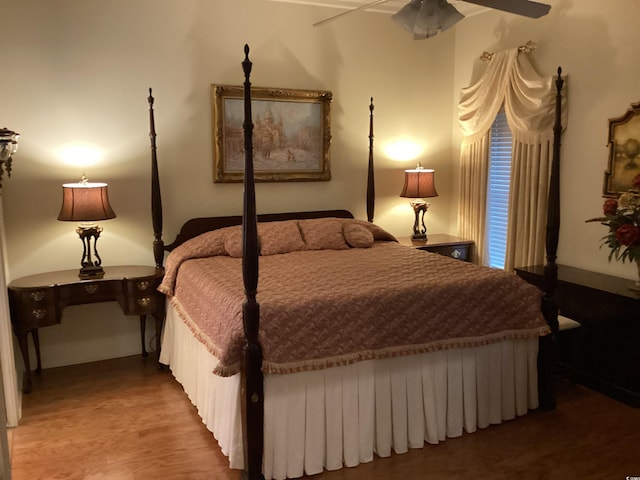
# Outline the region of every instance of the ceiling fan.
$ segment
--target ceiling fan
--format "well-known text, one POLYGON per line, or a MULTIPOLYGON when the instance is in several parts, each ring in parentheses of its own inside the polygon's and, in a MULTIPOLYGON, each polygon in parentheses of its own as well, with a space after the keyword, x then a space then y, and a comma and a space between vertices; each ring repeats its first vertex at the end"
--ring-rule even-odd
MULTIPOLYGON (((442 31, 446 30, 465 17, 459 11, 445 0, 409 0, 411 1, 391 17, 406 30, 413 34, 414 39, 423 39, 431 37, 442 31)), ((538 18, 547 14, 550 9, 550 5, 529 0, 465 0, 466 2, 531 18, 538 18)), ((343 12, 315 23, 314 26, 318 26, 348 14, 376 6, 390 0, 375 0, 343 12)))

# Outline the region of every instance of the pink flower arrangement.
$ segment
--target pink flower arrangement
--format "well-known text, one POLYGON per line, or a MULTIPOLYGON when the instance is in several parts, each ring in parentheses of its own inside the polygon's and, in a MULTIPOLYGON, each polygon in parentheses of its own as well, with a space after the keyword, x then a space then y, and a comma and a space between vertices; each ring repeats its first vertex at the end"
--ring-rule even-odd
POLYGON ((587 220, 587 222, 598 221, 609 228, 608 234, 602 238, 602 245, 610 247, 609 261, 613 258, 624 261, 628 260, 640 264, 640 193, 640 173, 634 177, 630 191, 623 193, 616 199, 610 198, 604 201, 603 210, 604 216, 587 220))

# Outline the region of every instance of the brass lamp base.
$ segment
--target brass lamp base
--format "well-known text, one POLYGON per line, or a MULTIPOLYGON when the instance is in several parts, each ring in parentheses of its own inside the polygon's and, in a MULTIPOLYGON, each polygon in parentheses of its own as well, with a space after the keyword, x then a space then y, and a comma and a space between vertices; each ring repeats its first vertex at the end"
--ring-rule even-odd
POLYGON ((84 279, 99 279, 104 277, 104 271, 101 265, 101 259, 97 251, 96 244, 102 230, 102 228, 96 225, 80 225, 76 231, 83 243, 83 256, 81 262, 81 268, 78 274, 79 278, 84 279))
POLYGON ((84 266, 79 270, 78 277, 82 279, 99 279, 103 278, 105 273, 103 268, 100 266, 84 266))
POLYGON ((412 241, 421 242, 426 242, 427 238, 427 234, 426 227, 424 221, 424 215, 429 208, 430 204, 426 202, 422 199, 414 199, 410 203, 414 211, 415 217, 413 228, 413 233, 411 237, 412 241))

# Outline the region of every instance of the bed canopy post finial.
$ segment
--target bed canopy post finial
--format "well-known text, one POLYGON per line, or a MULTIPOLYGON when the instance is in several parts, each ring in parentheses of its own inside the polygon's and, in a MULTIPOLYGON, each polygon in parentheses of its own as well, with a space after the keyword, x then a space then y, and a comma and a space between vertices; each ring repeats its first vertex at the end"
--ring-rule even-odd
POLYGON ((368 166, 367 189, 367 199, 366 203, 367 207, 367 218, 369 222, 373 222, 375 205, 375 192, 374 169, 373 146, 373 141, 374 137, 373 130, 373 114, 374 108, 373 97, 371 97, 369 109, 370 111, 369 138, 369 153, 368 166))
POLYGON ((253 159, 253 146, 252 139, 253 127, 251 107, 251 89, 250 76, 252 63, 249 59, 249 45, 244 46, 245 58, 242 64, 245 77, 244 88, 244 143, 245 155, 244 178, 243 237, 243 257, 242 264, 244 285, 246 300, 243 306, 243 323, 245 336, 244 357, 244 379, 243 426, 244 432, 245 470, 243 476, 249 480, 264 480, 262 473, 264 414, 262 359, 262 349, 258 339, 259 323, 259 305, 256 300, 258 277, 258 248, 257 221, 253 159))
POLYGON ((152 95, 152 89, 150 86, 148 99, 150 128, 151 160, 152 175, 151 176, 151 198, 152 222, 154 235, 153 250, 156 268, 163 268, 164 252, 164 243, 162 239, 163 220, 162 205, 160 189, 158 164, 157 159, 156 136, 154 114, 154 98, 152 95))

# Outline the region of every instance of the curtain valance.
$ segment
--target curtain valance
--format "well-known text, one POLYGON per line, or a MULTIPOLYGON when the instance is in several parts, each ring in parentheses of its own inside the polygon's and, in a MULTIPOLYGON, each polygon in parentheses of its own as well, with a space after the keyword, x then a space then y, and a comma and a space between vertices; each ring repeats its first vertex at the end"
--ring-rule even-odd
MULTIPOLYGON (((507 120, 514 139, 526 144, 537 144, 552 140, 553 132, 555 101, 554 76, 542 77, 536 72, 526 55, 520 53, 518 47, 495 53, 492 57, 480 79, 474 84, 462 90, 459 105, 459 121, 464 142, 472 143, 483 137, 490 128, 499 110, 504 102, 507 120)), ((563 105, 563 125, 566 125, 566 109, 563 105)), ((563 103, 567 97, 563 95, 563 103)))

